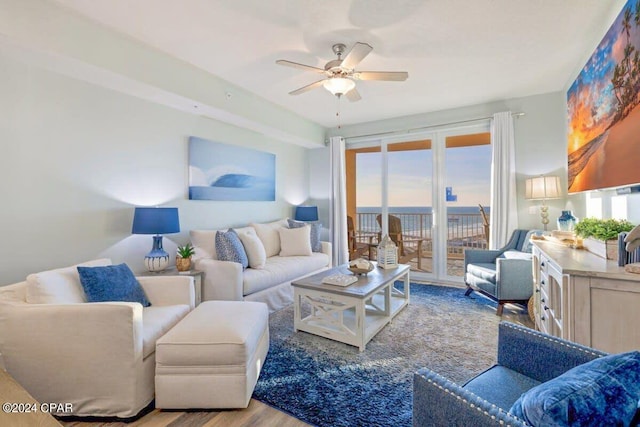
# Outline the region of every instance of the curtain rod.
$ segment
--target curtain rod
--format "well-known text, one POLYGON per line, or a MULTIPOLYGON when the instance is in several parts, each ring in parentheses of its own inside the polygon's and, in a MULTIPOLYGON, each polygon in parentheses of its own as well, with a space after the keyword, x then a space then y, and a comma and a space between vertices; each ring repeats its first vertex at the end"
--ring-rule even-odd
MULTIPOLYGON (((493 116, 487 116, 478 118, 462 120, 445 123, 431 125, 403 130, 399 130, 376 133, 360 135, 349 136, 344 138, 346 142, 350 139, 362 138, 379 136, 409 133, 421 130, 450 125, 467 123, 472 122, 483 120, 487 120, 493 118, 493 116)), ((512 117, 520 117, 526 114, 523 112, 515 112, 517 113, 512 113, 512 117)))

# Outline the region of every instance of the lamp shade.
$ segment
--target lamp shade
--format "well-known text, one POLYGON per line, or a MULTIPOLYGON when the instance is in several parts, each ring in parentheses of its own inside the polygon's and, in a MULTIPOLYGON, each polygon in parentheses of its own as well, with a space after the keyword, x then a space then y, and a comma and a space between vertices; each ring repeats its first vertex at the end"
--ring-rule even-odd
POLYGON ((136 207, 135 209, 132 230, 132 234, 163 234, 176 233, 180 232, 178 208, 172 207, 136 207))
POLYGON ((297 206, 295 214, 295 220, 302 221, 318 221, 318 210, 317 206, 297 206))
POLYGON ((553 199, 561 197, 561 191, 560 180, 558 176, 541 176, 526 179, 525 184, 525 198, 530 200, 541 199, 553 199))

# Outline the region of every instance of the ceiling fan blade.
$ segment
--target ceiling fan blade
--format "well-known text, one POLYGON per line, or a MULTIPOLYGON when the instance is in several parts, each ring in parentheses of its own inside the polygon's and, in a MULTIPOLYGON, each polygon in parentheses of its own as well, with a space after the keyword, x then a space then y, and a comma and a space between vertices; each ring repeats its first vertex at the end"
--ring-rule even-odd
POLYGON ((295 90, 291 92, 288 93, 291 95, 298 95, 304 93, 317 87, 322 86, 323 82, 327 79, 323 79, 310 84, 295 90))
POLYGON ((291 67, 301 69, 308 71, 312 71, 320 73, 324 73, 325 71, 326 70, 316 67, 307 65, 294 62, 286 60, 277 60, 276 63, 277 64, 291 67))
POLYGON ((360 72, 353 73, 353 78, 360 80, 367 80, 390 81, 405 81, 408 77, 408 72, 389 72, 367 71, 362 71, 360 72))
POLYGON ((360 100, 362 99, 358 91, 354 88, 352 90, 348 91, 345 95, 347 99, 351 102, 355 102, 360 100))
POLYGON ((355 68, 373 49, 373 47, 365 43, 357 42, 343 60, 340 66, 347 69, 351 70, 355 68))

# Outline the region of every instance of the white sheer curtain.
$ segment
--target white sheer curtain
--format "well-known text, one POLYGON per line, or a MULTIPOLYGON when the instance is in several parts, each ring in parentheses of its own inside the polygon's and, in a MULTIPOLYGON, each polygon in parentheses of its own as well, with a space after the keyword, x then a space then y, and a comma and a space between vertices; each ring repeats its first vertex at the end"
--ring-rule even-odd
POLYGON ((348 262, 348 249, 346 207, 345 145, 345 140, 341 137, 338 136, 330 138, 329 143, 331 155, 330 173, 331 175, 330 224, 330 228, 333 251, 333 265, 336 266, 348 262))
POLYGON ((511 112, 501 112, 493 115, 491 123, 492 163, 491 186, 490 227, 490 248, 494 249, 502 247, 506 243, 518 224, 517 213, 517 203, 515 169, 515 147, 513 123, 513 118, 511 112))

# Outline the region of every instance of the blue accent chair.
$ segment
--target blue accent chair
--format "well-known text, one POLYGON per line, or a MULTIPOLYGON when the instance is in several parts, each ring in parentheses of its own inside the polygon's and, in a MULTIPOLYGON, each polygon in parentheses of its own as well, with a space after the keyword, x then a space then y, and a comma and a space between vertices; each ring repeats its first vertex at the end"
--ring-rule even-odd
POLYGON ((422 368, 413 375, 413 427, 440 426, 527 426, 524 421, 508 413, 509 409, 523 393, 537 385, 550 380, 577 366, 608 354, 564 340, 518 325, 504 321, 499 324, 497 359, 497 364, 460 386, 426 368, 422 368))
POLYGON ((498 305, 496 314, 501 317, 504 303, 520 303, 526 305, 533 292, 532 266, 530 236, 534 231, 518 229, 513 232, 509 241, 503 248, 496 250, 466 249, 464 255, 465 282, 467 286, 466 297, 474 291, 478 292, 496 301, 498 305))

